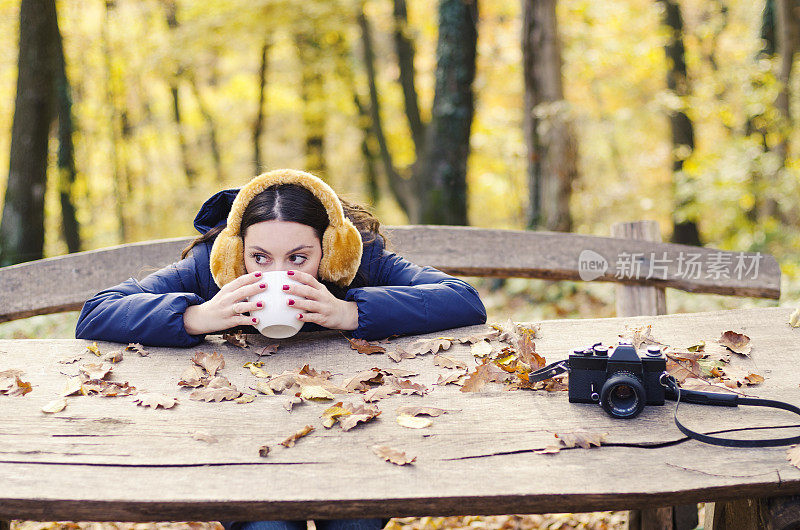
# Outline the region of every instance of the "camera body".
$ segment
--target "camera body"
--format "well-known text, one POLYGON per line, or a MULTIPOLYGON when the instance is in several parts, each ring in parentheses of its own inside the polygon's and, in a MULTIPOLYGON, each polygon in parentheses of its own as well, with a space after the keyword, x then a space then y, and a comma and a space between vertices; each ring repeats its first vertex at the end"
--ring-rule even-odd
POLYGON ((631 418, 639 414, 645 405, 663 405, 665 401, 665 388, 660 381, 661 377, 666 371, 666 359, 658 347, 649 347, 645 356, 641 358, 629 342, 621 342, 611 350, 599 343, 589 348, 576 350, 569 356, 569 401, 576 403, 599 403, 611 416, 621 418, 631 418))

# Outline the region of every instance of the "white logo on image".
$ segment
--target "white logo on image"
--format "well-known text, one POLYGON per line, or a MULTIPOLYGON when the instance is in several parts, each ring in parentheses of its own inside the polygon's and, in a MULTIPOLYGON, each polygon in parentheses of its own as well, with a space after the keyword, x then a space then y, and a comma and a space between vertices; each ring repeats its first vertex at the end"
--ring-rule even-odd
POLYGON ((608 262, 603 256, 596 252, 588 249, 582 251, 579 256, 578 271, 580 279, 584 281, 591 281, 603 275, 608 269, 608 262))

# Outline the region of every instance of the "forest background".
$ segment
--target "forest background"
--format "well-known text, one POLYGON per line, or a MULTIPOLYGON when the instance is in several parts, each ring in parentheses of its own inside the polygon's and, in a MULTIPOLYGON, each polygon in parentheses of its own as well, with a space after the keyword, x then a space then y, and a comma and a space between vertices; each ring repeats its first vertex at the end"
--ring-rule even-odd
MULTIPOLYGON (((770 253, 778 259, 784 276, 780 305, 800 301, 800 146, 794 115, 800 81, 791 69, 800 38, 796 0, 626 0, 496 1, 344 0, 305 2, 290 0, 59 0, 57 10, 67 84, 59 84, 58 110, 51 121, 45 175, 43 256, 143 240, 193 235, 192 219, 203 201, 219 189, 240 186, 259 171, 282 167, 303 168, 320 174, 344 197, 367 205, 385 225, 421 222, 518 229, 548 229, 607 236, 613 222, 655 218, 665 239, 732 250, 770 253), (421 165, 436 107, 437 77, 466 46, 438 41, 449 10, 460 4, 471 14, 477 34, 473 81, 467 84, 475 111, 467 123, 468 150, 463 151, 464 212, 436 217, 419 205, 422 194, 407 189, 421 165), (531 36, 526 50, 522 34, 531 36)), ((469 279, 480 288, 491 318, 525 320, 557 316, 613 316, 613 287, 607 284, 510 280, 469 279)), ((18 77, 20 10, 29 1, 0 0, 0 168, 14 167, 12 133, 18 77)), ((769 301, 670 292, 670 312, 776 304, 769 301)), ((75 315, 2 324, 0 336, 71 335, 75 315)), ((6 195, 7 180, 0 178, 0 199, 6 195)))

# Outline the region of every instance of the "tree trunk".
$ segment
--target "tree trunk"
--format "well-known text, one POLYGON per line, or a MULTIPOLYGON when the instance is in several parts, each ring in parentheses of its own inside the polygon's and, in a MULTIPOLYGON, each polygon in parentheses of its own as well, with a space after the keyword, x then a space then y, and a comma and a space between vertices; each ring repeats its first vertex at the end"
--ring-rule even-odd
MULTIPOLYGON (((670 37, 665 47, 668 62, 667 87, 682 100, 688 96, 690 92, 688 83, 683 40, 683 22, 680 7, 675 0, 656 0, 664 4, 664 22, 670 33, 670 37)), ((681 110, 674 110, 669 115, 673 149, 673 194, 676 198, 675 211, 680 212, 694 201, 694 197, 682 191, 678 193, 681 179, 679 178, 685 160, 694 150, 694 134, 692 120, 681 110)), ((673 215, 673 232, 671 240, 675 243, 700 246, 701 242, 696 220, 692 218, 684 218, 673 215)))
POLYGON ((523 0, 523 26, 522 39, 525 91, 523 124, 528 154, 528 179, 530 196, 528 222, 528 227, 559 231, 571 231, 572 223, 569 208, 572 184, 577 177, 577 149, 574 135, 566 115, 563 92, 561 46, 557 28, 556 9, 556 0, 523 0))
POLYGON ((259 72, 259 103, 253 128, 254 166, 254 175, 260 174, 264 169, 264 165, 263 156, 261 148, 261 138, 264 127, 264 110, 266 95, 266 88, 268 61, 270 45, 269 41, 265 41, 261 49, 261 60, 259 72))
POLYGON ((81 241, 79 233, 79 224, 76 217, 76 210, 73 200, 73 191, 76 175, 76 169, 74 156, 72 106, 72 99, 71 88, 66 73, 66 63, 63 50, 63 43, 61 35, 56 23, 56 38, 58 58, 57 94, 58 138, 58 181, 62 218, 62 233, 70 253, 81 251, 81 241))
POLYGON ((44 235, 44 200, 45 196, 49 130, 55 114, 55 90, 58 68, 58 55, 56 37, 58 33, 55 0, 22 0, 20 7, 20 30, 17 87, 10 153, 9 173, 0 228, 0 265, 4 266, 43 257, 44 235))
POLYGON ((305 167, 307 171, 320 176, 324 176, 326 172, 325 149, 326 109, 324 79, 321 70, 321 46, 318 35, 313 28, 305 28, 296 33, 295 39, 301 65, 302 79, 300 88, 303 105, 302 115, 305 128, 305 167))
POLYGON ((421 119, 415 82, 415 75, 414 60, 415 54, 413 42, 408 35, 407 9, 405 0, 394 0, 393 16, 394 20, 394 38, 399 70, 400 81, 403 93, 406 115, 417 155, 423 152, 423 146, 425 131, 425 127, 421 119))
POLYGON ((475 76, 478 8, 477 0, 439 0, 439 33, 437 51, 436 79, 431 121, 426 128, 425 146, 414 167, 414 178, 420 203, 419 217, 411 220, 415 223, 455 225, 468 225, 466 175, 471 127, 474 111, 474 99, 472 85, 475 76))

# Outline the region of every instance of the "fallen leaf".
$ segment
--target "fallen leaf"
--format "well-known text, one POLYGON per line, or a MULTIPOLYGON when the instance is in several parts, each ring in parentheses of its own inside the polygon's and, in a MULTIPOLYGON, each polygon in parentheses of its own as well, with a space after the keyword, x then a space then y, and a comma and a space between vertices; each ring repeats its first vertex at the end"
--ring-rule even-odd
POLYGON ((65 384, 64 388, 61 393, 62 396, 67 396, 72 395, 81 391, 83 380, 85 379, 80 376, 75 376, 69 378, 65 384))
POLYGON ((268 378, 271 376, 267 372, 262 369, 263 363, 261 362, 248 362, 243 365, 243 367, 248 368, 253 375, 260 378, 268 378))
POLYGON ((199 431, 192 434, 192 438, 196 440, 201 441, 208 443, 217 443, 218 439, 208 433, 199 431))
POLYGON ((467 373, 454 373, 448 375, 444 377, 440 374, 437 380, 433 385, 445 385, 450 384, 463 385, 465 380, 467 376, 467 373))
POLYGON ((792 327, 800 327, 800 308, 797 308, 790 316, 789 321, 789 325, 792 327))
POLYGON ((537 450, 534 451, 535 454, 555 454, 560 452, 560 447, 559 447, 555 445, 549 445, 545 447, 545 448, 537 450))
POLYGON ((396 465, 404 465, 413 463, 416 459, 416 457, 409 458, 405 453, 385 445, 373 445, 371 449, 375 454, 383 459, 396 465))
POLYGON ((225 365, 224 356, 216 352, 212 354, 208 354, 204 352, 197 351, 192 358, 192 361, 206 370, 210 376, 214 377, 219 369, 223 369, 225 365))
POLYGON ((363 339, 347 339, 350 343, 351 348, 357 351, 362 354, 366 354, 385 353, 386 349, 374 343, 371 343, 363 339))
POLYGON ((463 344, 472 344, 477 343, 483 341, 490 341, 499 337, 500 331, 496 329, 491 330, 483 333, 474 334, 457 340, 463 344))
POLYGON ((339 417, 344 416, 351 415, 352 412, 342 407, 342 402, 339 402, 325 410, 321 416, 323 419, 323 424, 325 428, 330 428, 337 422, 339 417))
POLYGON ((491 355, 493 348, 491 344, 484 340, 472 344, 471 348, 471 352, 473 356, 481 358, 491 355))
POLYGON ((665 346, 667 345, 657 340, 652 337, 652 325, 644 325, 642 326, 627 326, 624 332, 618 336, 629 340, 637 351, 641 348, 643 344, 665 346))
POLYGON ((264 445, 259 448, 259 456, 262 457, 267 457, 270 451, 270 450, 269 446, 265 445, 264 445))
POLYGON ((67 402, 65 398, 61 397, 48 403, 41 408, 42 412, 49 413, 56 413, 61 411, 67 406, 67 402))
POLYGON ((191 393, 189 397, 193 400, 209 402, 213 401, 218 402, 226 400, 233 400, 240 396, 241 392, 224 377, 218 376, 209 382, 207 387, 198 389, 191 393))
POLYGON ((282 446, 289 447, 293 447, 297 440, 307 435, 314 430, 314 427, 310 425, 306 425, 304 428, 287 437, 284 441, 280 442, 282 446))
POLYGON ((123 360, 123 350, 118 350, 105 355, 102 359, 103 362, 118 363, 123 360))
POLYGON ((258 381, 256 384, 255 390, 263 394, 268 395, 275 395, 274 391, 270 387, 268 381, 258 381))
POLYGON ((277 353, 277 349, 279 348, 279 344, 271 344, 267 345, 258 353, 257 354, 259 357, 264 356, 271 355, 275 353, 277 353))
POLYGON ((288 411, 292 412, 291 411, 294 405, 297 404, 302 403, 302 399, 297 395, 291 397, 286 401, 284 403, 284 408, 288 411))
POLYGON ((793 444, 787 451, 787 458, 794 467, 800 468, 800 444, 793 444))
POLYGON ((507 380, 509 375, 493 363, 484 361, 484 363, 476 366, 475 371, 469 374, 460 390, 463 392, 478 392, 490 381, 501 382, 507 380))
POLYGON ((430 427, 433 423, 432 419, 427 418, 422 418, 413 416, 406 414, 399 414, 396 418, 397 423, 404 427, 416 429, 420 429, 430 427))
POLYGON ((227 342, 235 346, 242 348, 246 348, 248 347, 246 339, 242 330, 238 330, 231 332, 223 333, 222 338, 227 342))
POLYGON ((101 356, 101 353, 98 347, 97 342, 93 342, 91 345, 87 346, 87 350, 88 350, 97 356, 101 356))
POLYGON ((113 370, 112 366, 105 363, 98 364, 90 363, 89 364, 85 364, 80 367, 80 372, 84 373, 90 379, 103 379, 113 370))
POLYGON ((439 352, 448 350, 456 339, 452 338, 439 337, 432 339, 419 339, 410 345, 407 351, 411 354, 415 355, 425 355, 429 353, 435 354, 439 352))
POLYGON ((146 350, 144 348, 141 344, 137 343, 130 343, 126 346, 125 350, 132 350, 139 354, 141 356, 148 356, 149 354, 150 353, 146 350))
POLYGON ((556 433, 555 437, 560 439, 561 442, 564 446, 569 448, 577 446, 587 449, 593 446, 599 447, 607 434, 608 433, 602 433, 590 432, 582 430, 562 433, 556 433))
POLYGON ((84 396, 89 396, 97 394, 103 397, 115 397, 131 395, 136 395, 138 392, 135 387, 130 386, 128 382, 114 382, 101 379, 91 379, 81 382, 80 391, 84 396))
POLYGON ((364 394, 362 398, 365 402, 372 402, 387 398, 391 395, 400 393, 400 389, 387 385, 383 385, 371 389, 364 394))
POLYGON ((332 374, 328 371, 318 371, 312 368, 307 364, 306 364, 299 370, 298 375, 304 375, 315 378, 322 379, 326 380, 330 378, 332 374))
POLYGON ((255 395, 251 394, 241 394, 239 397, 234 399, 233 401, 239 404, 245 404, 253 402, 255 399, 255 395))
POLYGON ((387 355, 391 360, 395 362, 399 362, 404 359, 410 359, 415 357, 415 355, 409 352, 403 348, 398 346, 396 350, 387 353, 387 355))
POLYGON ((369 388, 368 384, 375 385, 381 385, 384 381, 383 371, 377 367, 372 369, 363 371, 358 373, 349 380, 344 387, 348 392, 364 392, 370 389, 369 388))
POLYGON ((387 375, 392 375, 398 377, 411 377, 419 375, 419 372, 409 370, 399 369, 385 368, 380 370, 387 375))
POLYGON ((431 407, 409 406, 403 406, 398 408, 396 412, 398 415, 405 414, 410 416, 425 415, 432 416, 436 417, 448 412, 447 410, 438 408, 431 407))
POLYGON ((340 417, 338 421, 343 430, 347 431, 353 428, 360 422, 367 422, 379 416, 381 412, 377 407, 365 404, 361 405, 355 405, 348 403, 342 405, 343 408, 351 412, 351 414, 344 417, 340 417))
POLYGON ((0 394, 5 394, 11 396, 23 396, 32 391, 30 383, 21 380, 19 376, 23 372, 18 370, 7 370, 7 371, 0 373, 0 394))
POLYGON ((434 357, 434 365, 449 369, 467 369, 467 365, 462 362, 452 358, 437 354, 434 357))
POLYGON ((172 408, 177 402, 177 398, 158 393, 143 393, 134 398, 134 402, 141 406, 150 407, 154 409, 158 408, 160 406, 166 409, 172 408))
POLYGON ((416 384, 407 379, 405 380, 392 376, 387 376, 387 384, 391 387, 397 389, 402 395, 408 395, 417 394, 421 396, 425 395, 429 390, 428 388, 420 384, 416 384))
POLYGON ((705 348, 705 341, 702 341, 702 340, 697 343, 688 347, 688 351, 693 352, 703 352, 705 348))
POLYGON ((333 400, 335 396, 320 385, 301 385, 300 396, 301 398, 309 400, 333 400))
POLYGON ((749 356, 751 352, 750 338, 748 336, 731 331, 725 331, 717 342, 734 352, 742 355, 749 356))
POLYGON ((73 356, 67 357, 58 361, 56 361, 60 364, 72 364, 82 359, 82 355, 77 355, 73 356))
POLYGON ((178 384, 180 386, 197 387, 207 385, 210 380, 210 378, 204 370, 199 365, 192 365, 185 369, 178 384))

